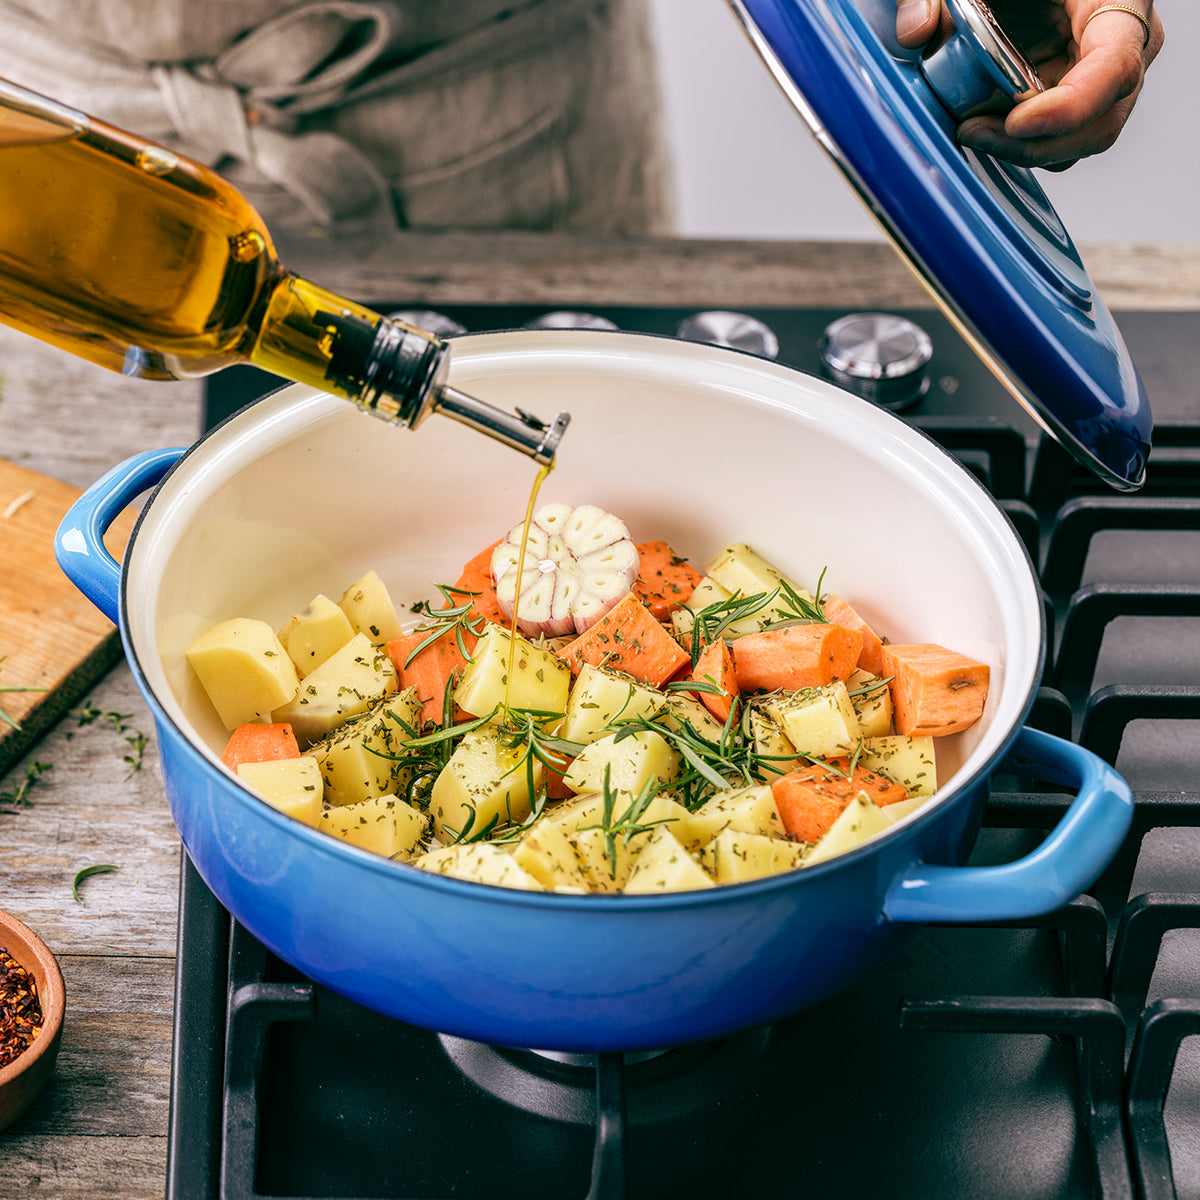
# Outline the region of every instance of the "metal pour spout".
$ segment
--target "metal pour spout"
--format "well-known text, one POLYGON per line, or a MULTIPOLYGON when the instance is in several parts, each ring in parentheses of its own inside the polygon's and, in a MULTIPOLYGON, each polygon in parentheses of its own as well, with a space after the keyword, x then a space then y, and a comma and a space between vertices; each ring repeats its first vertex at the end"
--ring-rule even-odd
POLYGON ((350 378, 350 372, 341 368, 341 356, 355 355, 351 362, 365 362, 365 370, 353 394, 358 405, 384 420, 414 429, 431 413, 441 413, 528 456, 542 466, 551 465, 571 414, 561 410, 549 423, 520 408, 510 414, 443 383, 448 364, 448 345, 435 335, 395 319, 381 318, 373 329, 344 314, 319 313, 319 317, 334 336, 331 372, 335 377, 350 378))
POLYGON ((507 413, 449 386, 442 385, 434 388, 430 410, 454 419, 527 455, 540 465, 548 465, 553 462, 560 440, 570 420, 569 412, 560 411, 549 424, 521 408, 507 413))

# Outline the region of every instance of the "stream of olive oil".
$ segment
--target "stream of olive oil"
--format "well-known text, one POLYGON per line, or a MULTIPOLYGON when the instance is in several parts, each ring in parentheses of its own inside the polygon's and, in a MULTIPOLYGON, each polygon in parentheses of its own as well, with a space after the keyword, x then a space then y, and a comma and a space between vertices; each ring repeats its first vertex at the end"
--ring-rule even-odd
POLYGON ((504 711, 508 714, 511 684, 515 668, 519 607, 526 550, 537 498, 543 483, 553 468, 553 461, 541 466, 536 474, 529 497, 522 532, 515 584, 514 607, 510 628, 510 644, 505 682, 504 711))

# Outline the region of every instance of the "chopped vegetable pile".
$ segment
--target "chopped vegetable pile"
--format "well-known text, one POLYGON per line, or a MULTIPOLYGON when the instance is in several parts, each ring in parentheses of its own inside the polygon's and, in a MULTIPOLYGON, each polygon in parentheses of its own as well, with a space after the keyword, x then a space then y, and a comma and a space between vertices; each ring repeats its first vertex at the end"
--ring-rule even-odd
POLYGON ((634 544, 619 519, 592 506, 551 505, 534 515, 523 559, 521 525, 468 561, 455 585, 433 584, 440 600, 418 603, 419 623, 405 631, 384 582, 371 570, 336 602, 320 594, 277 631, 255 618, 235 617, 211 628, 189 648, 188 659, 230 735, 222 761, 245 785, 283 812, 345 842, 429 871, 507 887, 575 893, 643 893, 708 888, 810 866, 852 849, 927 802, 937 789, 935 738, 962 731, 982 716, 990 680, 987 665, 935 644, 889 645, 842 597, 801 587, 743 543, 727 546, 700 572, 660 541, 634 544))

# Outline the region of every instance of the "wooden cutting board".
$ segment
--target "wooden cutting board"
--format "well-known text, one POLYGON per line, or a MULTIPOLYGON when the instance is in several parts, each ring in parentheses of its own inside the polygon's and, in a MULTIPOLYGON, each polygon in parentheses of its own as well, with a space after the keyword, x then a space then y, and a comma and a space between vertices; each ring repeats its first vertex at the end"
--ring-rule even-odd
MULTIPOLYGON (((0 719, 0 775, 4 774, 56 720, 83 699, 100 677, 122 656, 117 629, 68 580, 55 560, 53 538, 60 521, 80 493, 78 489, 0 458, 0 686, 45 687, 45 692, 0 693, 0 709, 20 724, 20 731, 0 719)), ((137 513, 131 509, 122 514, 110 529, 105 542, 119 561, 137 513)))

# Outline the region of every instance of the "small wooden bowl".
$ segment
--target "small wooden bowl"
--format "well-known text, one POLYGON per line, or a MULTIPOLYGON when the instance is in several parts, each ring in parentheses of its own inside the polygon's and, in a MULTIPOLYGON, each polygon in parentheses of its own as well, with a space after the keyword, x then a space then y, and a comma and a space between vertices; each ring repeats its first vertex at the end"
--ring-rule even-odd
POLYGON ((0 1130, 4 1129, 26 1109, 48 1080, 58 1054, 65 1010, 65 986, 60 969, 54 956, 38 936, 18 919, 0 910, 0 944, 35 980, 44 1020, 41 1032, 29 1047, 12 1062, 0 1069, 0 1130))

